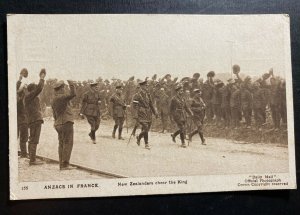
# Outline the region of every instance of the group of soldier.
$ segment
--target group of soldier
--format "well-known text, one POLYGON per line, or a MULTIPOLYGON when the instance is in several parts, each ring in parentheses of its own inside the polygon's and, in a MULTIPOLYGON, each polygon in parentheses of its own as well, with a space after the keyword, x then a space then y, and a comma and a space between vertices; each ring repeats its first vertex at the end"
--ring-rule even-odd
POLYGON ((46 86, 52 86, 50 91, 48 87, 43 91, 45 80, 46 72, 43 68, 39 74, 40 80, 38 84, 21 85, 22 78, 26 78, 28 74, 27 69, 22 69, 17 87, 18 131, 21 153, 21 157, 27 157, 26 143, 28 139, 29 165, 41 164, 36 158, 36 150, 43 122, 42 109, 43 104, 51 105, 54 119, 54 126, 58 134, 60 170, 72 169, 69 163, 73 145, 73 139, 74 109, 79 108, 79 114, 82 118, 86 118, 90 126, 89 136, 93 143, 96 144, 96 132, 99 128, 102 113, 107 113, 113 118, 115 123, 112 130, 112 138, 116 138, 116 131, 119 140, 123 140, 122 134, 123 126, 129 112, 134 123, 134 127, 130 137, 135 136, 138 146, 144 139, 145 149, 150 149, 149 140, 149 131, 152 125, 152 115, 161 120, 161 132, 163 133, 176 123, 177 129, 171 135, 171 140, 176 143, 176 138, 179 134, 182 148, 187 148, 186 141, 191 142, 194 135, 199 134, 202 144, 206 144, 203 132, 204 123, 226 128, 238 129, 243 118, 246 130, 253 126, 252 119, 254 114, 255 129, 261 130, 266 123, 267 117, 267 106, 270 110, 275 131, 281 128, 281 122, 285 125, 287 120, 286 109, 286 88, 284 79, 274 76, 272 69, 253 82, 249 75, 243 79, 240 76, 240 69, 239 65, 233 65, 232 72, 236 77, 227 79, 226 83, 216 78, 214 70, 207 73, 207 79, 205 83, 198 72, 191 77, 185 77, 179 80, 168 74, 158 80, 155 74, 150 80, 147 76, 146 80, 135 80, 133 76, 126 81, 112 78, 112 82, 100 78, 95 81, 83 82, 68 81, 68 88, 64 81, 50 80, 46 82, 46 86), (136 135, 136 129, 141 128, 140 134, 136 135))

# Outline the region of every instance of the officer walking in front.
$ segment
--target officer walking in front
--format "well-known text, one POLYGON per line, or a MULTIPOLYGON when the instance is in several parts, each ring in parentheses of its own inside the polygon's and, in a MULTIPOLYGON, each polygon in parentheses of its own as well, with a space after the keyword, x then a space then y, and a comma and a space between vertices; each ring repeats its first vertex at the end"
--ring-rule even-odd
POLYGON ((38 96, 42 91, 44 86, 44 79, 46 75, 46 73, 45 69, 42 69, 39 75, 40 79, 38 86, 34 83, 29 84, 27 88, 28 92, 25 96, 24 100, 25 104, 25 108, 27 113, 28 118, 29 134, 29 143, 28 147, 30 162, 29 160, 29 165, 39 165, 44 163, 36 160, 36 152, 39 141, 41 131, 41 127, 44 121, 43 120, 41 109, 40 100, 38 96))
POLYGON ((201 93, 202 93, 200 89, 194 89, 194 96, 191 105, 191 109, 193 113, 193 117, 192 118, 197 128, 192 132, 189 135, 189 140, 192 141, 192 137, 196 134, 198 133, 202 142, 203 145, 206 145, 205 140, 203 133, 203 126, 205 114, 205 110, 206 106, 204 102, 201 97, 201 93))
POLYGON ((59 164, 60 170, 67 170, 74 169, 74 167, 69 166, 69 163, 72 151, 73 145, 74 130, 73 129, 74 120, 73 113, 72 109, 70 105, 70 101, 76 96, 76 91, 74 83, 72 81, 68 81, 70 89, 70 93, 65 93, 65 85, 63 81, 60 81, 54 85, 54 89, 55 93, 52 105, 54 121, 54 126, 58 134, 59 145, 58 149, 59 159, 59 164))
POLYGON ((181 147, 186 148, 185 140, 186 130, 186 123, 187 119, 186 112, 190 114, 190 115, 194 115, 193 114, 189 108, 187 107, 187 103, 183 95, 184 93, 183 88, 180 84, 174 89, 176 90, 176 94, 172 99, 170 105, 170 112, 172 116, 173 119, 177 125, 178 129, 175 133, 171 135, 173 142, 176 142, 176 137, 179 133, 180 136, 181 142, 181 147))
POLYGON ((89 135, 93 143, 96 144, 96 131, 98 130, 100 123, 100 110, 101 100, 100 95, 98 91, 97 83, 92 82, 88 91, 83 96, 82 105, 81 109, 80 114, 83 118, 84 115, 87 119, 87 120, 91 127, 89 135))
POLYGON ((127 106, 125 102, 124 97, 122 94, 123 87, 121 85, 117 85, 116 88, 116 93, 113 95, 112 96, 110 100, 111 104, 111 113, 115 122, 114 129, 113 127, 112 137, 115 138, 115 134, 118 128, 118 139, 120 140, 124 140, 124 138, 122 136, 123 125, 125 120, 126 114, 126 110, 127 106))
POLYGON ((142 129, 141 133, 137 136, 137 144, 140 145, 140 142, 143 137, 145 142, 145 147, 146 149, 150 149, 148 133, 150 129, 152 122, 152 114, 153 114, 157 117, 159 116, 158 115, 153 105, 152 99, 148 91, 148 85, 147 81, 141 81, 139 84, 140 88, 138 92, 134 95, 133 99, 134 103, 133 104, 137 114, 137 119, 142 128, 142 129))

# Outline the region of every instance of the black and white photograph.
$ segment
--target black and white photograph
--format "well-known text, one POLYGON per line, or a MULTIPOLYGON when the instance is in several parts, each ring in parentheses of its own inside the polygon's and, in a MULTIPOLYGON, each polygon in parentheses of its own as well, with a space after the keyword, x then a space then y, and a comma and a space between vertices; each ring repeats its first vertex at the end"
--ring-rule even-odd
POLYGON ((8 14, 7 20, 9 107, 10 200, 27 199, 112 196, 232 191, 249 190, 296 189, 294 124, 289 15, 284 14, 272 15, 158 15, 137 14, 93 15, 34 15, 8 14))

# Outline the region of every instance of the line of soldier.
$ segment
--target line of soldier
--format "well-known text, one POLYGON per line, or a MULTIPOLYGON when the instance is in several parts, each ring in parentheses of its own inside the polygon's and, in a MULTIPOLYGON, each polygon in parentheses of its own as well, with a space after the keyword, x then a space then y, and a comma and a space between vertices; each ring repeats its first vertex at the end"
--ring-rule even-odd
MULTIPOLYGON (((151 80, 140 81, 135 82, 133 76, 127 81, 115 80, 111 84, 106 81, 104 85, 102 81, 88 84, 87 91, 80 96, 82 101, 80 115, 86 118, 91 127, 89 135, 92 141, 96 144, 96 132, 100 126, 101 105, 111 104, 109 112, 113 117, 115 121, 112 134, 113 139, 118 129, 118 139, 123 139, 122 134, 123 126, 126 115, 126 110, 131 102, 134 110, 132 116, 137 121, 133 131, 133 135, 140 124, 141 132, 137 137, 137 144, 140 145, 140 141, 144 138, 145 146, 149 150, 149 137, 148 133, 152 123, 152 115, 160 116, 162 123, 162 132, 166 131, 168 119, 172 124, 176 123, 178 129, 171 136, 173 141, 176 142, 176 135, 180 136, 182 147, 186 147, 186 135, 191 142, 193 136, 198 133, 204 145, 206 140, 203 136, 203 122, 216 123, 219 127, 222 123, 225 128, 231 127, 237 129, 242 118, 245 117, 246 128, 250 128, 251 124, 252 112, 254 112, 254 117, 257 129, 261 130, 262 126, 266 123, 266 106, 270 107, 275 131, 279 129, 281 120, 286 124, 286 112, 285 81, 274 75, 272 69, 253 83, 248 75, 243 81, 239 75, 241 67, 234 65, 232 69, 237 79, 228 79, 226 85, 218 79, 213 80, 216 74, 212 71, 207 74, 207 80, 203 83, 199 73, 195 73, 191 79, 187 77, 178 82, 176 78, 172 80, 169 74, 158 80, 155 74, 151 80), (266 82, 270 77, 270 85, 266 82)), ((20 74, 20 79, 17 84, 18 104, 18 132, 20 139, 21 156, 26 156, 26 143, 28 138, 27 125, 30 133, 29 140, 29 148, 30 164, 38 164, 35 158, 37 144, 39 140, 41 125, 43 121, 38 96, 42 91, 44 84, 45 70, 41 71, 39 84, 29 84, 26 90, 20 89, 22 77, 27 77, 28 73, 24 68, 20 74)), ((75 100, 75 88, 82 89, 82 85, 74 82, 69 81, 70 90, 66 92, 64 82, 60 81, 51 85, 54 89, 52 98, 48 98, 51 102, 56 129, 58 133, 60 146, 59 151, 62 169, 67 169, 72 147, 63 147, 64 142, 72 142, 69 146, 73 145, 73 119, 70 100, 75 100), (72 135, 68 137, 65 133, 66 129, 72 135), (57 102, 59 94, 63 101, 57 102), (63 129, 57 127, 64 124, 63 129), (66 158, 60 154, 67 154, 66 158), (67 123, 72 124, 65 128, 67 123), (67 97, 61 96, 67 93, 67 97), (65 149, 67 153, 62 153, 65 149)))

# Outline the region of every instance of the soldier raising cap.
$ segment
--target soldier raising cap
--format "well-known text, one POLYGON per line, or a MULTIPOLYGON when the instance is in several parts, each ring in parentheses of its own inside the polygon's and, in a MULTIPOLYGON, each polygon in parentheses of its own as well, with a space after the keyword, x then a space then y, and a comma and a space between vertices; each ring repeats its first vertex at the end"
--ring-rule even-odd
POLYGON ((28 70, 25 68, 23 68, 20 73, 20 75, 21 75, 25 78, 29 77, 28 76, 28 70))
POLYGON ((215 76, 215 72, 213 71, 211 71, 207 73, 207 77, 214 77, 215 76))

